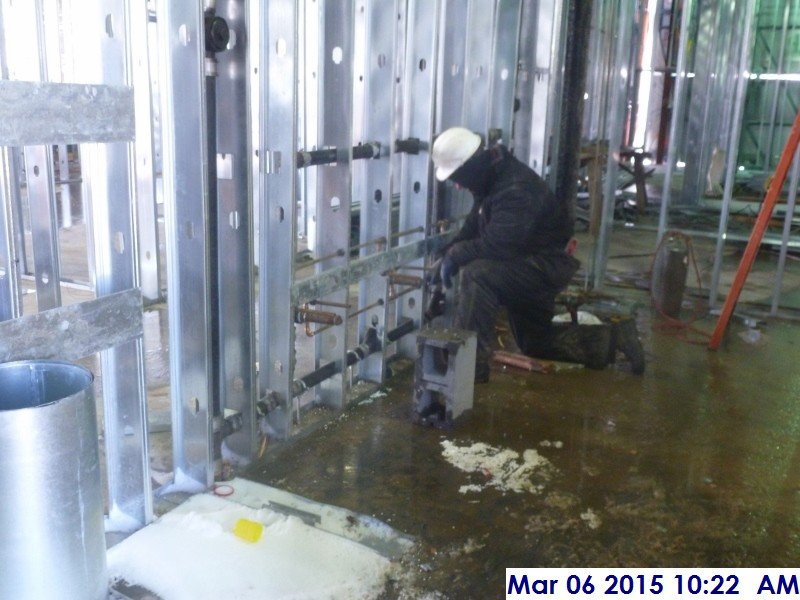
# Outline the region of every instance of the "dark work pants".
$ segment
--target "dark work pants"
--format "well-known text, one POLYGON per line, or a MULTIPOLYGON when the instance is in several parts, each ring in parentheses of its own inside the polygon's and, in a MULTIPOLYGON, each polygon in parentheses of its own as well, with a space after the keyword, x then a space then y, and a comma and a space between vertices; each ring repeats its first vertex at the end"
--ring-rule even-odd
POLYGON ((492 343, 495 336, 495 321, 498 310, 502 305, 506 308, 512 333, 518 346, 523 353, 531 355, 541 355, 549 346, 552 334, 552 321, 556 296, 567 284, 578 268, 579 261, 565 254, 559 254, 516 259, 506 261, 481 259, 470 262, 460 270, 460 287, 455 319, 455 325, 460 328, 475 331, 477 335, 477 352, 476 361, 479 366, 488 366, 492 343))

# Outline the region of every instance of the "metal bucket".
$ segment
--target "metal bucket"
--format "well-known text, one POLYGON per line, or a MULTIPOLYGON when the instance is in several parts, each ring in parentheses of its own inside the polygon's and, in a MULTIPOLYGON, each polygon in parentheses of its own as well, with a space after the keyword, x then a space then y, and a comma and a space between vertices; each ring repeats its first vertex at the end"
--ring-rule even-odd
POLYGON ((0 599, 106 599, 108 592, 106 569, 103 498, 99 463, 96 412, 92 388, 93 375, 87 370, 71 363, 51 361, 21 361, 0 364, 0 573, 0 599))

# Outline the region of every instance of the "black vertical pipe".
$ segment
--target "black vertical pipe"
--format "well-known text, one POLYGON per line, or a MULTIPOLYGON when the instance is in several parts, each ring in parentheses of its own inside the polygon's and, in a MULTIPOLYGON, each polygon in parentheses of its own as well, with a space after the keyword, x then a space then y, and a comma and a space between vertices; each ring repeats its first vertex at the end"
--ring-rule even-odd
POLYGON ((559 151, 557 168, 556 195, 567 203, 571 220, 574 220, 582 129, 584 98, 589 44, 590 38, 593 0, 569 0, 565 42, 566 46, 561 118, 559 125, 559 151))
POLYGON ((211 401, 211 415, 216 416, 221 414, 222 391, 220 385, 222 378, 219 372, 221 368, 220 331, 220 311, 219 226, 217 156, 216 64, 215 53, 225 47, 220 45, 226 36, 219 37, 220 30, 227 35, 227 23, 215 16, 216 0, 204 0, 204 56, 206 115, 207 149, 207 183, 208 203, 207 207, 208 257, 210 354, 210 387, 213 395, 211 401))
POLYGON ((222 378, 221 324, 220 307, 219 208, 217 161, 217 124, 216 95, 217 65, 215 54, 226 50, 230 37, 230 30, 224 18, 215 15, 216 0, 204 0, 204 42, 205 58, 204 62, 206 101, 208 200, 208 228, 209 298, 210 356, 210 382, 213 395, 212 402, 213 417, 222 414, 222 404, 223 390, 221 386, 222 378))
POLYGON ((221 414, 221 395, 219 370, 221 366, 220 340, 219 261, 219 229, 216 151, 217 146, 216 83, 216 75, 206 74, 205 79, 208 152, 208 246, 209 274, 209 317, 211 366, 210 370, 211 390, 213 390, 212 407, 214 417, 221 414))

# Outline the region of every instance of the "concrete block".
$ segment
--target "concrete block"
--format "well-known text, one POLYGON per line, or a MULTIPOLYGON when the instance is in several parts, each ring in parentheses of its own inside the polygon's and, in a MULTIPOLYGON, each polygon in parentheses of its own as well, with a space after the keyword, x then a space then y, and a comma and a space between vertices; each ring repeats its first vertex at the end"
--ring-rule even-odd
POLYGON ((449 423, 473 407, 475 357, 477 344, 475 332, 456 329, 426 329, 417 334, 417 358, 415 366, 414 407, 416 417, 423 421, 430 422, 449 423))

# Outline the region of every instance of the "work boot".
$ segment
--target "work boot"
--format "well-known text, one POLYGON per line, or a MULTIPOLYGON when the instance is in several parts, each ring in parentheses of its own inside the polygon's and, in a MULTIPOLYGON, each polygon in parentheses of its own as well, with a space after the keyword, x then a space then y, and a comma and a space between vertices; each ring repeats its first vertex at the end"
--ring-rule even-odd
POLYGON ((555 360, 580 363, 591 369, 604 369, 609 363, 609 356, 612 355, 611 326, 606 324, 594 325, 575 325, 567 322, 567 324, 553 324, 553 339, 550 351, 546 357, 555 360))
POLYGON ((610 362, 614 363, 616 350, 619 350, 631 364, 632 373, 639 375, 643 374, 645 369, 645 358, 644 351, 638 333, 635 320, 631 315, 624 317, 615 317, 611 319, 612 331, 612 338, 610 362))

